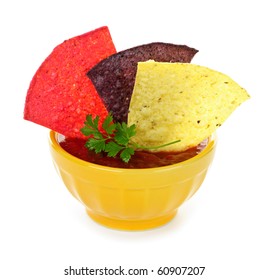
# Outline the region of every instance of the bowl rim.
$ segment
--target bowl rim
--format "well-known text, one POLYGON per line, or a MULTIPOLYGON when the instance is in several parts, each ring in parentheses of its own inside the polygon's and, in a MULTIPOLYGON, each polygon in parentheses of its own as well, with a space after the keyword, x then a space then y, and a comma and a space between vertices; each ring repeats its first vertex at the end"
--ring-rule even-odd
POLYGON ((209 141, 207 145, 200 153, 193 157, 184 161, 175 164, 157 167, 149 168, 123 168, 111 167, 97 164, 86 161, 78 158, 69 153, 61 147, 56 137, 61 134, 50 129, 49 134, 49 145, 57 152, 67 159, 85 167, 89 167, 94 168, 100 170, 104 170, 112 172, 130 172, 130 173, 139 171, 140 172, 159 171, 157 172, 174 169, 187 166, 197 161, 201 158, 205 156, 209 153, 215 148, 217 140, 217 136, 215 132, 209 137, 209 141))

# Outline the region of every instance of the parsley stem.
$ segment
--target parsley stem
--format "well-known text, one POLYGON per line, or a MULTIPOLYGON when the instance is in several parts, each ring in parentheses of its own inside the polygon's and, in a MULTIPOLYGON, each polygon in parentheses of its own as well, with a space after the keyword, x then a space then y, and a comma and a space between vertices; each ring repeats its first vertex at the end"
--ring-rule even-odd
POLYGON ((176 140, 174 141, 160 145, 156 146, 141 146, 134 142, 131 142, 131 146, 132 145, 137 149, 150 150, 162 148, 179 142, 182 140, 176 140))

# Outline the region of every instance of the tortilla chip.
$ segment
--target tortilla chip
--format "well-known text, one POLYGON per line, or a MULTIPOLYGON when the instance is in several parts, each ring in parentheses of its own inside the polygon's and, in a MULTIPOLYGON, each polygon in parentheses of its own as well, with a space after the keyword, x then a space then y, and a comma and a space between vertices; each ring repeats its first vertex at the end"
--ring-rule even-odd
POLYGON ((160 63, 152 61, 139 63, 134 90, 130 104, 128 119, 128 125, 136 124, 137 129, 137 133, 132 140, 143 146, 157 146, 180 139, 179 143, 159 149, 163 151, 181 151, 197 145, 212 134, 229 116, 239 105, 250 97, 247 92, 229 77, 221 73, 202 66, 192 64, 172 63, 160 63))
POLYGON ((87 114, 99 115, 102 121, 108 113, 94 86, 88 78, 86 74, 93 66, 116 51, 109 32, 108 28, 105 26, 79 36, 70 39, 57 46, 41 65, 35 74, 31 82, 27 93, 24 112, 25 119, 49 128, 66 136, 73 137, 83 137, 80 129, 82 128, 87 114))
POLYGON ((162 62, 190 62, 193 57, 198 51, 185 45, 177 45, 165 43, 150 43, 119 52, 105 59, 99 63, 88 72, 88 76, 96 87, 98 93, 104 102, 108 111, 112 113, 114 120, 118 122, 127 122, 127 118, 130 100, 132 95, 137 67, 137 63, 140 61, 146 61, 150 59, 162 62))

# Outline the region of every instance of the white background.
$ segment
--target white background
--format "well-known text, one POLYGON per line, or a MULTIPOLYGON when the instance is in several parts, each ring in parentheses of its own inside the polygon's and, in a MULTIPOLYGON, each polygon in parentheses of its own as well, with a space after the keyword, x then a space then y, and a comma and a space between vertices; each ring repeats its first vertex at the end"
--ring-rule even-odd
MULTIPOLYGON (((184 277, 167 276, 168 279, 269 279, 269 263, 268 220, 269 212, 268 123, 269 119, 268 86, 268 25, 268 11, 265 0, 247 1, 172 1, 125 1, 79 0, 13 1, 0 1, 0 33, 1 125, 1 155, 0 229, 1 279, 116 279, 111 276, 64 276, 64 269, 69 267, 116 268, 120 265, 125 268, 145 268, 156 271, 160 266, 206 266, 205 275, 184 277), (69 38, 104 25, 108 25, 117 49, 122 50, 136 45, 158 41, 186 44, 199 50, 192 62, 224 72, 248 90, 252 98, 240 106, 236 111, 218 131, 218 148, 214 162, 202 187, 194 197, 181 207, 175 219, 164 227, 144 232, 128 232, 111 230, 98 225, 87 216, 83 207, 68 192, 53 168, 47 144, 48 130, 35 124, 23 120, 24 99, 31 79, 39 65, 56 45, 69 38)), ((153 279, 164 278, 153 273, 141 279, 153 279)), ((128 276, 121 279, 140 279, 128 276)))

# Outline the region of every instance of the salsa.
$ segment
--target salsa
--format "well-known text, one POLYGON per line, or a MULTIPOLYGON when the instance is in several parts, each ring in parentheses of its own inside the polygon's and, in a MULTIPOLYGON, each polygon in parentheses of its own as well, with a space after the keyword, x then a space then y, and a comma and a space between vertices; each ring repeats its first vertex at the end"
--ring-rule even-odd
POLYGON ((62 148, 69 153, 74 156, 82 160, 93 163, 105 166, 120 168, 150 168, 159 167, 163 166, 170 165, 184 161, 193 157, 200 153, 206 146, 208 142, 207 140, 203 141, 197 146, 184 151, 178 152, 164 152, 136 151, 134 155, 131 158, 128 163, 122 161, 119 156, 114 157, 109 157, 104 153, 99 153, 97 154, 93 151, 88 150, 85 146, 85 140, 77 138, 65 138, 59 143, 62 148))

